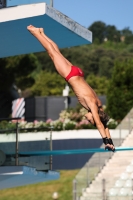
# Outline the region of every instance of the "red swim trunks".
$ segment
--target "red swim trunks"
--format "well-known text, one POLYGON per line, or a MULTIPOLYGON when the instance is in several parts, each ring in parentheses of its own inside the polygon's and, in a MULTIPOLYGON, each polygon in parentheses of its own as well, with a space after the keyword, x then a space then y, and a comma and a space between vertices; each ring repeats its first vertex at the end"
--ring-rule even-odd
POLYGON ((71 70, 67 77, 65 79, 67 82, 71 77, 75 76, 79 76, 84 77, 84 74, 82 70, 76 66, 71 66, 71 70))

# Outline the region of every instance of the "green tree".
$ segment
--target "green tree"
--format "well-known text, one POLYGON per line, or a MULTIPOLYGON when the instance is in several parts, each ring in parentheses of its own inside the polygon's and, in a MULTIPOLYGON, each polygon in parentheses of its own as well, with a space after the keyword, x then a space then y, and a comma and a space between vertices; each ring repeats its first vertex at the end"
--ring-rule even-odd
POLYGON ((28 54, 30 55, 14 56, 16 57, 1 58, 0 61, 1 70, 0 73, 0 90, 8 90, 13 83, 14 83, 22 90, 33 85, 34 83, 34 77, 32 76, 33 70, 34 72, 37 68, 39 64, 37 59, 35 55, 33 54, 28 54))
POLYGON ((120 62, 116 62, 114 67, 111 82, 110 80, 107 92, 107 109, 110 116, 116 120, 122 120, 124 117, 129 111, 133 106, 133 83, 132 79, 133 75, 133 60, 126 60, 128 61, 120 62))
POLYGON ((50 57, 49 56, 47 52, 41 52, 39 53, 35 53, 35 55, 38 59, 41 66, 41 69, 43 70, 52 71, 50 72, 55 71, 55 68, 53 62, 52 62, 50 57))
POLYGON ((88 75, 86 79, 87 83, 93 88, 97 95, 105 95, 107 92, 107 86, 109 82, 107 78, 105 77, 99 77, 92 74, 90 75, 88 75))
POLYGON ((111 78, 113 66, 114 66, 114 62, 109 55, 108 57, 106 56, 102 56, 101 58, 100 56, 99 67, 99 75, 102 76, 109 78, 111 78))
POLYGON ((133 35, 133 34, 129 27, 125 27, 127 28, 122 29, 120 33, 121 33, 121 35, 126 37, 131 36, 133 35))
POLYGON ((90 25, 88 29, 91 31, 92 31, 93 35, 93 41, 95 42, 96 41, 100 41, 98 42, 102 43, 105 37, 106 31, 106 24, 104 22, 98 21, 96 22, 94 22, 91 26, 90 25))
POLYGON ((33 85, 32 90, 32 94, 35 96, 45 96, 58 95, 62 95, 62 92, 64 88, 66 83, 65 84, 65 80, 56 73, 49 72, 45 71, 41 71, 38 75, 36 81, 37 82, 33 85))
POLYGON ((128 44, 133 44, 133 35, 125 37, 125 43, 128 44))
POLYGON ((106 38, 111 41, 116 42, 120 42, 120 31, 118 31, 114 25, 107 25, 106 28, 106 38))
POLYGON ((133 32, 128 28, 130 27, 127 27, 122 30, 121 31, 121 39, 124 39, 122 40, 127 44, 132 44, 133 42, 133 32), (122 37, 123 37, 124 38, 122 38, 122 37))

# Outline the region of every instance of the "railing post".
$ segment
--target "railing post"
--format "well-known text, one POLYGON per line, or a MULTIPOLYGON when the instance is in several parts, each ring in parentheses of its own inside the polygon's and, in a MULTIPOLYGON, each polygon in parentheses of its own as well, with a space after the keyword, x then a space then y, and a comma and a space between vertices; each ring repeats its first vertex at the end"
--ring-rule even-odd
POLYGON ((18 120, 16 123, 16 158, 15 163, 17 167, 19 163, 18 162, 18 155, 19 151, 18 140, 18 120))
POLYGON ((99 173, 101 169, 101 160, 100 153, 98 154, 99 156, 99 173))
MULTIPOLYGON (((52 131, 53 127, 50 127, 50 151, 52 151, 52 131)), ((50 163, 49 161, 50 165, 50 170, 52 170, 52 155, 50 155, 50 163)))
POLYGON ((129 135, 130 133, 131 128, 130 124, 130 120, 131 116, 129 111, 128 119, 128 123, 129 135))
POLYGON ((133 200, 133 177, 132 179, 132 200, 133 200))
POLYGON ((102 179, 102 188, 103 200, 106 200, 106 190, 105 183, 105 179, 102 179))
POLYGON ((119 146, 121 146, 121 123, 120 123, 119 136, 119 146))
POLYGON ((77 180, 75 178, 73 181, 73 200, 77 200, 77 180))
POLYGON ((86 185, 88 188, 89 184, 89 163, 87 161, 86 166, 86 168, 87 172, 86 170, 87 174, 86 185))

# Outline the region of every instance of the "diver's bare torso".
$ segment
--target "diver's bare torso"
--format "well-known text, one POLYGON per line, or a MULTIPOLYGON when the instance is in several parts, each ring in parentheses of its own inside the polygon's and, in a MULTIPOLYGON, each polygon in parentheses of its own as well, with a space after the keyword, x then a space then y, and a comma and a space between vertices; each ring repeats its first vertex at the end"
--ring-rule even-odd
POLYGON ((75 76, 73 77, 71 77, 68 82, 71 85, 74 92, 78 99, 78 100, 82 106, 88 110, 91 110, 91 104, 92 102, 96 104, 99 107, 103 106, 101 104, 101 103, 93 89, 90 87, 84 79, 83 77, 75 76))

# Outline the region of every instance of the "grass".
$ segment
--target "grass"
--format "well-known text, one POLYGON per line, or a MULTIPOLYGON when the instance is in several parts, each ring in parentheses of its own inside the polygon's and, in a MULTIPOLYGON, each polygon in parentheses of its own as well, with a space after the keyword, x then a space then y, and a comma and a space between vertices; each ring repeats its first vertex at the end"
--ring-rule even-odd
POLYGON ((19 187, 14 188, 10 189, 5 189, 0 191, 0 200, 52 200, 52 195, 54 192, 58 192, 59 196, 59 200, 72 200, 72 182, 79 170, 65 170, 60 171, 60 179, 58 180, 40 183, 38 184, 30 185, 19 187))

